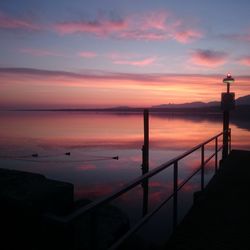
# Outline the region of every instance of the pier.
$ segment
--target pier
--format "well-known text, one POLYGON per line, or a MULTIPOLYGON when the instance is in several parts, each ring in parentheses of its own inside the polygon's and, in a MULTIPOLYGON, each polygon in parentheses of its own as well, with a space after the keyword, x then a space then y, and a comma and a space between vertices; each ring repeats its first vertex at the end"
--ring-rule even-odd
POLYGON ((250 231, 249 225, 250 219, 250 205, 249 201, 250 185, 250 151, 232 150, 228 157, 222 163, 220 168, 215 176, 211 180, 203 191, 196 194, 194 204, 191 209, 178 226, 166 245, 166 249, 170 250, 175 249, 205 249, 203 250, 212 249, 250 249, 249 239, 250 231))

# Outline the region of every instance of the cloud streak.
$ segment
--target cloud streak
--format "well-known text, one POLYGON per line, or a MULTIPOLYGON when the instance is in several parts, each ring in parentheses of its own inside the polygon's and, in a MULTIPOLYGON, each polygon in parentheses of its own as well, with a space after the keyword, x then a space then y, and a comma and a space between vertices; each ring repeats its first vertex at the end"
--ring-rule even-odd
POLYGON ((244 33, 240 34, 225 34, 219 35, 219 37, 228 41, 232 41, 241 42, 249 43, 250 41, 250 33, 244 33))
POLYGON ((148 57, 150 58, 147 58, 139 60, 121 60, 113 61, 114 64, 119 64, 128 65, 142 67, 148 66, 153 64, 156 60, 156 58, 152 57, 148 57))
POLYGON ((82 58, 87 58, 88 59, 97 57, 97 53, 92 51, 82 51, 78 53, 78 56, 82 58))
POLYGON ((184 44, 189 42, 192 41, 199 39, 203 36, 201 32, 197 30, 193 29, 186 29, 186 30, 174 32, 173 34, 173 38, 177 41, 184 44))
POLYGON ((191 53, 191 62, 196 65, 203 66, 211 68, 213 68, 217 67, 226 63, 227 61, 228 54, 224 52, 210 50, 206 50, 198 49, 191 53))
POLYGON ((65 21, 54 25, 54 29, 60 34, 65 35, 78 33, 87 34, 91 34, 100 37, 106 37, 127 40, 138 40, 157 41, 174 40, 180 43, 187 43, 198 39, 203 36, 202 32, 197 29, 192 27, 182 20, 177 19, 173 15, 166 11, 151 11, 153 12, 132 14, 123 18, 114 19, 114 18, 107 15, 104 17, 97 17, 96 19, 92 20, 65 21))
MULTIPOLYGON (((166 79, 177 81, 182 76, 184 80, 187 77, 201 79, 210 75, 188 74, 149 74, 117 73, 101 71, 83 71, 83 73, 78 73, 66 71, 49 70, 45 70, 32 68, 0 68, 0 75, 21 75, 19 76, 25 75, 29 76, 50 77, 63 77, 79 79, 88 79, 98 80, 102 79, 109 80, 118 80, 116 79, 147 82, 151 82, 153 85, 155 80, 156 83, 162 82, 162 84, 166 85, 166 79)), ((212 75, 212 77, 222 77, 224 76, 218 75, 212 75)))
MULTIPOLYGON (((79 73, 60 71, 44 70, 28 68, 0 68, 0 81, 1 85, 0 102, 1 107, 35 107, 107 107, 124 105, 135 106, 150 106, 165 103, 179 103, 197 101, 209 101, 218 99, 218 87, 223 91, 224 87, 222 80, 224 76, 220 75, 176 74, 138 74, 120 73, 97 71, 83 71, 79 73)), ((237 76, 237 93, 239 96, 249 94, 248 85, 250 78, 249 76, 241 77, 237 76)))
POLYGON ((114 15, 107 14, 99 15, 97 17, 89 19, 73 20, 66 20, 55 23, 49 23, 45 25, 33 23, 35 22, 29 18, 28 19, 13 17, 0 11, 0 29, 19 30, 33 31, 40 30, 51 31, 63 35, 84 34, 93 35, 102 38, 107 38, 123 40, 129 40, 162 41, 173 40, 179 43, 185 44, 199 39, 203 36, 202 32, 187 22, 187 20, 182 20, 176 17, 171 13, 165 10, 155 11, 132 14, 122 17, 118 17, 114 18, 114 15))
POLYGON ((99 36, 106 36, 111 34, 114 32, 119 31, 125 29, 127 25, 125 21, 121 20, 96 20, 94 21, 76 21, 64 22, 56 24, 55 25, 54 27, 56 31, 63 35, 67 34, 82 33, 86 33, 93 34, 99 36))
POLYGON ((20 52, 25 54, 29 54, 33 56, 43 57, 46 56, 62 56, 62 54, 52 51, 45 49, 39 49, 27 48, 23 48, 19 50, 20 52))
POLYGON ((0 28, 5 29, 19 29, 33 31, 42 29, 41 28, 41 26, 37 24, 36 24, 31 20, 27 19, 17 18, 10 16, 0 11, 0 28))

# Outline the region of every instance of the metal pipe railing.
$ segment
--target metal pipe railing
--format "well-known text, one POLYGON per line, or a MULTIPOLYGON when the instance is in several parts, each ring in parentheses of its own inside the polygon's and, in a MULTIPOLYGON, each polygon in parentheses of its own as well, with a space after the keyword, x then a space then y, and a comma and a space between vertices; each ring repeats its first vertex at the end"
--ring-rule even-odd
POLYGON ((224 131, 214 136, 202 143, 194 147, 180 155, 172 159, 137 178, 128 183, 123 187, 118 190, 112 194, 108 196, 95 201, 77 210, 66 216, 45 215, 55 221, 64 225, 71 225, 78 219, 85 214, 90 213, 94 211, 101 206, 110 202, 119 197, 133 188, 142 183, 149 180, 148 179, 171 166, 174 168, 173 175, 173 193, 166 198, 161 204, 152 211, 146 214, 129 230, 117 241, 112 245, 110 249, 115 249, 125 241, 130 235, 134 233, 160 209, 164 205, 171 199, 173 198, 173 228, 177 227, 178 221, 178 191, 195 175, 201 170, 201 190, 203 190, 205 186, 204 181, 204 177, 205 173, 204 169, 206 164, 215 156, 215 173, 218 169, 218 153, 223 147, 223 145, 219 147, 218 144, 218 138, 226 133, 228 134, 229 140, 229 150, 231 150, 231 130, 229 129, 228 131, 224 131), (191 154, 201 148, 201 162, 200 167, 196 170, 186 179, 182 183, 178 184, 178 162, 187 156, 191 154), (214 149, 216 151, 205 160, 205 145, 213 141, 215 139, 215 145, 214 149))

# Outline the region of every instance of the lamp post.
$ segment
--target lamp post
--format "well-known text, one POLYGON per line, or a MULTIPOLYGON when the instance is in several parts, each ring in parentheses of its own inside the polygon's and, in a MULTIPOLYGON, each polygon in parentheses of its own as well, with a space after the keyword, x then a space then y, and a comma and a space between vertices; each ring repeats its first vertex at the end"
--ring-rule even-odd
POLYGON ((227 85, 227 92, 225 92, 221 94, 221 107, 223 111, 223 144, 222 155, 222 159, 225 159, 228 155, 228 143, 229 131, 230 111, 231 110, 235 108, 235 93, 231 92, 230 91, 230 84, 234 83, 234 78, 230 75, 232 74, 227 74, 227 77, 223 79, 223 83, 226 83, 227 85))

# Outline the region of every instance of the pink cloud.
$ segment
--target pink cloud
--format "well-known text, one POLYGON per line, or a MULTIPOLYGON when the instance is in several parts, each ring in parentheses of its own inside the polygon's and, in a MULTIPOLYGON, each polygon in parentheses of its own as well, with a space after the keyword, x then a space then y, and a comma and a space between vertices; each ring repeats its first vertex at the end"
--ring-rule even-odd
POLYGON ((131 53, 117 52, 113 52, 111 53, 106 55, 106 57, 112 60, 116 60, 129 59, 134 58, 139 56, 139 54, 135 53, 131 53))
POLYGON ((114 52, 108 55, 107 54, 107 58, 111 59, 114 64, 129 65, 133 66, 137 66, 142 67, 154 64, 157 58, 156 57, 140 58, 142 57, 138 54, 134 53, 126 53, 118 52, 114 52))
POLYGON ((167 26, 166 23, 167 22, 169 17, 170 17, 170 13, 164 10, 160 10, 162 11, 153 11, 144 13, 140 13, 132 14, 131 15, 127 17, 129 28, 138 28, 141 30, 152 30, 165 31, 167 26))
POLYGON ((21 51, 19 52, 29 54, 35 56, 61 56, 63 55, 56 52, 51 51, 43 49, 37 49, 27 48, 23 48, 19 50, 21 51))
POLYGON ((80 51, 78 55, 83 58, 93 58, 97 57, 97 54, 95 52, 91 51, 82 51, 81 53, 80 51))
POLYGON ((156 58, 152 57, 148 58, 147 58, 140 60, 133 60, 135 61, 129 60, 119 60, 112 62, 115 64, 122 64, 141 67, 152 65, 155 62, 156 58))
POLYGON ((42 28, 38 25, 34 23, 30 20, 26 19, 23 19, 11 17, 2 12, 0 12, 0 28, 9 29, 17 29, 34 30, 38 30, 42 28))
POLYGON ((199 50, 195 50, 191 55, 191 62, 194 64, 202 66, 211 67, 216 67, 225 64, 227 60, 228 55, 224 52, 215 51, 211 50, 205 50, 197 49, 199 50))
POLYGON ((56 31, 60 33, 61 34, 84 33, 89 33, 94 34, 98 36, 106 36, 114 32, 125 29, 127 26, 126 22, 121 20, 98 20, 96 21, 79 21, 73 22, 75 21, 69 22, 65 22, 57 24, 55 26, 56 31))
POLYGON ((154 11, 156 12, 147 13, 145 17, 143 18, 144 26, 147 29, 151 29, 151 28, 159 30, 166 30, 166 23, 167 19, 170 14, 168 12, 164 11, 154 11))
POLYGON ((189 29, 183 31, 179 31, 173 34, 173 38, 179 42, 182 43, 186 43, 190 42, 194 40, 196 40, 202 37, 202 33, 200 31, 189 29))
POLYGON ((120 39, 133 40, 138 40, 155 41, 161 41, 169 39, 169 36, 165 33, 161 31, 147 30, 127 30, 122 32, 118 35, 119 40, 120 39))
POLYGON ((244 65, 249 66, 250 66, 250 56, 245 56, 241 58, 240 58, 239 62, 244 65))
POLYGON ((102 37, 109 37, 119 39, 137 40, 158 41, 163 41, 173 39, 181 43, 186 43, 198 39, 202 37, 202 33, 194 28, 189 27, 187 21, 179 20, 167 11, 162 10, 160 11, 154 11, 146 13, 140 13, 134 14, 115 20, 109 17, 102 18, 97 18, 93 21, 71 21, 58 23, 54 27, 57 32, 61 34, 87 33, 102 37))

